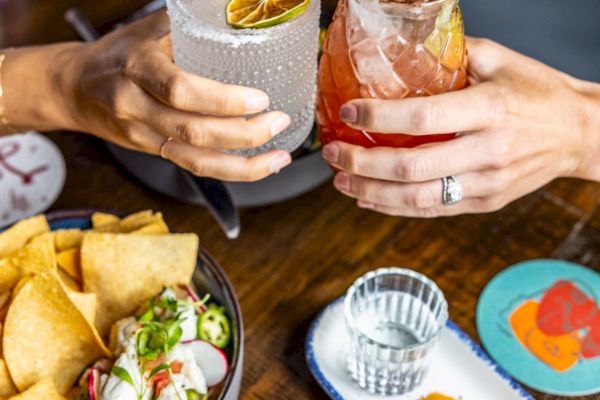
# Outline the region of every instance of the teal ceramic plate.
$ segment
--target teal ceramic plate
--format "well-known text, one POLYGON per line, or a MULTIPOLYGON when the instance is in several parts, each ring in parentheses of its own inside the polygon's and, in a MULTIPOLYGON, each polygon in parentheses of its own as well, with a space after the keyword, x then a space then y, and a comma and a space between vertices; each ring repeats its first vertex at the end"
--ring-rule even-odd
POLYGON ((504 370, 526 385, 542 392, 563 396, 574 396, 587 395, 600 392, 600 279, 600 274, 580 265, 560 260, 543 259, 519 263, 498 274, 485 288, 480 298, 477 309, 477 326, 481 340, 488 352, 504 370))

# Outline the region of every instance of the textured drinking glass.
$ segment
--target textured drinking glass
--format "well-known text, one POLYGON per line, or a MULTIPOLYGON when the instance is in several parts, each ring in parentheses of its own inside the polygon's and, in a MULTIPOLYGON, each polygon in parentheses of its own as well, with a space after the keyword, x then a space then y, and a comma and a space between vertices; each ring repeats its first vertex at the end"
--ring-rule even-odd
POLYGON ((308 138, 314 124, 320 7, 320 0, 312 0, 306 11, 292 20, 270 28, 258 29, 236 29, 226 24, 226 0, 166 0, 171 23, 174 57, 176 64, 188 71, 218 81, 262 89, 269 94, 271 101, 270 110, 281 110, 292 118, 292 125, 268 143, 258 148, 233 151, 234 153, 249 156, 275 149, 295 150, 308 138))
POLYGON ((423 275, 410 270, 398 268, 383 268, 368 273, 355 281, 348 291, 345 298, 345 319, 351 338, 351 343, 347 360, 347 368, 353 379, 359 386, 373 393, 385 395, 403 394, 411 391, 420 384, 426 372, 428 365, 448 316, 447 303, 442 293, 435 283, 423 275))
POLYGON ((467 83, 467 62, 463 21, 457 0, 340 0, 332 23, 329 28, 320 67, 319 78, 320 90, 317 118, 322 143, 339 140, 367 147, 379 146, 412 147, 425 143, 452 139, 454 134, 410 136, 402 133, 384 134, 353 129, 339 119, 339 108, 349 100, 360 98, 398 99, 408 97, 432 95, 463 88, 467 83))

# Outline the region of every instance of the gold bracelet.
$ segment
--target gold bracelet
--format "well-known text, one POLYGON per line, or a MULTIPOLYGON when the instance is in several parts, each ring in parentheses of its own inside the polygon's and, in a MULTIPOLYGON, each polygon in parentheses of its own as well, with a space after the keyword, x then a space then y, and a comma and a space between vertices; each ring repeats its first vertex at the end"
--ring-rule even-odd
POLYGON ((6 56, 3 52, 0 56, 0 133, 13 133, 16 131, 12 125, 10 120, 7 114, 7 110, 4 104, 3 99, 3 94, 4 94, 2 86, 2 66, 6 56))

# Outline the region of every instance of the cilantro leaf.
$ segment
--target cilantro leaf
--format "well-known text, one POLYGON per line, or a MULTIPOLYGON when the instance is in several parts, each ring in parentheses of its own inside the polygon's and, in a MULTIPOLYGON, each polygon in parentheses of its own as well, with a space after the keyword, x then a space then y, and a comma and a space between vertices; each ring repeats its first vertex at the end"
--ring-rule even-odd
POLYGON ((118 366, 113 366, 111 373, 120 379, 124 381, 129 384, 135 388, 133 381, 128 371, 125 369, 118 366))

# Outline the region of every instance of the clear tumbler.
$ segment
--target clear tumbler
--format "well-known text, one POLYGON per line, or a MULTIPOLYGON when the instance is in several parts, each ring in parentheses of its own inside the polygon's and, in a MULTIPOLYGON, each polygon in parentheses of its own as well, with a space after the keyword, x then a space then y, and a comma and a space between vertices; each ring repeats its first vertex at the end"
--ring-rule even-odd
POLYGON ((347 360, 347 368, 353 379, 358 385, 372 393, 384 395, 392 395, 408 393, 417 387, 423 379, 439 338, 448 318, 447 303, 442 292, 435 283, 423 275, 411 270, 399 268, 383 268, 368 273, 355 281, 346 294, 344 308, 346 322, 351 338, 351 343, 347 360))

